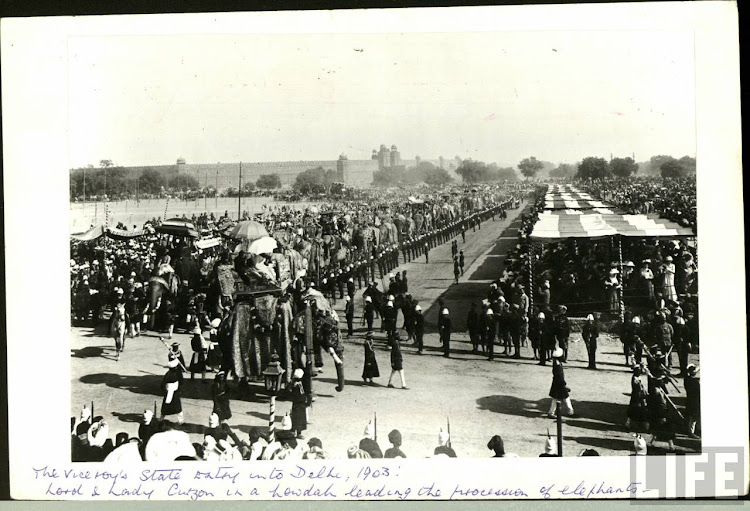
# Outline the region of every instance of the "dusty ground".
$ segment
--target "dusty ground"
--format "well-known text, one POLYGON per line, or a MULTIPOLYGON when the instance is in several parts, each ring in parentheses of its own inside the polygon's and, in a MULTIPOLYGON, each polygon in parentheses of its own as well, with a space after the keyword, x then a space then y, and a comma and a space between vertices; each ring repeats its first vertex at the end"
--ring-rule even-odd
MULTIPOLYGON (((410 292, 417 298, 427 314, 426 352, 420 356, 413 347, 403 347, 408 390, 386 388, 391 362, 382 334, 376 333, 377 353, 381 376, 373 387, 362 382, 364 328, 360 328, 345 344, 346 387, 342 393, 335 392, 335 368, 328 358, 323 373, 314 379, 315 402, 309 414, 310 425, 305 438, 318 437, 332 456, 345 457, 348 446, 358 443, 369 420, 377 413, 378 440, 383 450, 388 447, 387 434, 396 428, 403 434, 403 451, 410 457, 428 457, 437 444, 438 432, 450 421, 453 447, 460 457, 488 457, 493 454, 485 446, 494 433, 503 437, 507 451, 523 456, 538 456, 543 450, 546 431, 555 432, 555 421, 546 415, 550 400, 547 396, 552 377, 551 368, 535 365, 530 347, 523 348, 521 361, 501 356, 491 363, 484 356, 472 354, 467 334, 461 332, 453 335, 451 359, 443 358, 434 327, 437 312, 434 304, 442 295, 456 324, 463 327, 470 302, 485 297, 489 280, 501 274, 504 254, 515 242, 514 218, 522 210, 513 210, 506 221, 485 222, 477 232, 468 231, 463 247, 468 267, 459 284, 453 284, 449 243, 431 251, 429 265, 423 259, 399 267, 408 270, 410 292)), ((161 404, 160 380, 165 371, 166 353, 156 334, 148 333, 128 342, 119 362, 114 361, 114 341, 90 328, 71 328, 71 415, 77 415, 81 405, 95 401, 95 413, 109 419, 112 436, 121 430, 135 436, 142 410, 161 404)), ((630 389, 630 372, 624 365, 620 340, 607 335, 600 338, 596 371, 586 369, 587 359, 584 345, 578 334, 573 334, 566 374, 577 417, 564 419, 564 455, 577 455, 583 448, 594 448, 604 455, 626 455, 632 453, 632 436, 624 428, 630 389)), ((184 427, 197 442, 212 410, 209 383, 187 381, 182 395, 186 422, 184 427)), ((267 427, 268 401, 259 383, 255 385, 258 395, 241 400, 234 389, 231 403, 233 418, 228 422, 245 437, 251 426, 267 427)), ((680 453, 700 449, 700 442, 679 434, 676 444, 680 453)), ((685 392, 679 379, 680 393, 671 388, 672 401, 683 407, 685 392)), ((175 335, 189 360, 189 334, 180 333, 175 335)), ((277 404, 277 422, 292 404, 280 400, 277 404)), ((362 299, 356 296, 358 326, 362 299)))

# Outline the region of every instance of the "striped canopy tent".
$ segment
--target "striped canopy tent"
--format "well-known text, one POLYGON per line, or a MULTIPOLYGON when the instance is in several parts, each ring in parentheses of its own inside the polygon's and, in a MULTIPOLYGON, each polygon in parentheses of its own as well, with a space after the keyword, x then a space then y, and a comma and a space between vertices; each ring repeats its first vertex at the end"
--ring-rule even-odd
POLYGON ((557 211, 546 211, 540 215, 530 236, 530 240, 536 242, 557 242, 572 238, 580 238, 599 239, 610 236, 645 237, 691 237, 696 236, 692 229, 683 227, 676 223, 659 217, 655 215, 633 215, 609 213, 603 213, 598 210, 559 210, 557 211))
MULTIPOLYGON (((667 238, 696 237, 693 230, 653 214, 646 215, 640 214, 634 215, 624 214, 615 206, 595 199, 587 193, 583 193, 571 185, 551 185, 545 195, 545 208, 539 216, 529 237, 529 254, 528 261, 530 278, 529 287, 533 289, 534 270, 533 263, 536 243, 555 243, 570 239, 600 239, 615 236, 619 255, 619 264, 621 274, 623 265, 620 237, 652 238, 659 237, 667 238)), ((620 320, 624 321, 624 304, 620 294, 620 320)), ((533 294, 531 298, 533 304, 533 294)))
POLYGON ((550 187, 545 195, 545 210, 583 209, 589 209, 604 208, 611 209, 610 205, 598 200, 587 193, 579 191, 578 189, 570 185, 558 185, 555 187, 550 187))

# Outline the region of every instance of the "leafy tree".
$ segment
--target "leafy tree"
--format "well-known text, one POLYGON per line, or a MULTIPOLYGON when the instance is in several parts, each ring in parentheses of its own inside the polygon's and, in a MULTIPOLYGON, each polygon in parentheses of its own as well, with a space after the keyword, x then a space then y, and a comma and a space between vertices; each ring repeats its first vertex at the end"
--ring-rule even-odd
POLYGON ((574 176, 576 172, 576 169, 574 165, 564 163, 560 163, 556 168, 551 170, 549 174, 550 178, 566 178, 574 176))
POLYGON ((660 173, 663 178, 680 178, 686 175, 686 170, 680 161, 674 159, 661 163, 660 169, 660 173))
POLYGON ((256 184, 252 182, 247 182, 245 183, 244 183, 242 188, 243 192, 244 193, 253 192, 256 188, 256 184))
POLYGON ((296 191, 303 194, 318 193, 325 193, 329 186, 337 180, 337 174, 335 170, 330 169, 326 169, 321 166, 313 169, 308 169, 296 176, 293 188, 296 191))
POLYGON ((543 163, 532 156, 532 157, 523 159, 518 165, 518 167, 522 174, 527 178, 533 178, 539 171, 543 169, 544 165, 543 163))
POLYGON ((596 157, 586 157, 582 161, 578 166, 578 170, 577 177, 584 179, 600 179, 608 177, 610 175, 610 171, 608 163, 605 159, 596 157))
POLYGON ((625 158, 614 158, 609 164, 611 172, 614 176, 621 177, 628 177, 638 171, 638 166, 635 162, 630 156, 625 158))
POLYGON ((489 180, 490 173, 488 167, 484 162, 471 160, 470 158, 462 161, 456 170, 456 173, 461 176, 464 183, 475 183, 487 181, 489 180))
POLYGON ((683 166, 687 174, 696 174, 696 159, 686 155, 679 159, 679 163, 683 166))
POLYGON ((100 167, 103 168, 109 168, 114 166, 112 160, 108 159, 104 159, 100 160, 100 167))
POLYGON ((444 185, 449 183, 453 181, 453 179, 445 169, 438 168, 436 167, 427 173, 425 177, 425 183, 435 186, 444 185))
POLYGON ((501 181, 518 181, 518 175, 512 167, 501 167, 496 169, 496 180, 501 181))
POLYGON ((166 181, 162 173, 152 168, 145 168, 139 179, 138 186, 140 192, 148 194, 158 194, 165 185, 166 181))
POLYGON ((280 178, 278 174, 262 174, 257 180, 255 184, 258 188, 270 190, 270 189, 281 188, 281 182, 280 178))
POLYGON ((649 161, 648 174, 657 174, 660 172, 660 168, 662 164, 668 161, 674 160, 673 156, 663 155, 657 155, 651 157, 649 161))
POLYGON ((178 173, 169 177, 168 182, 168 187, 174 190, 186 190, 197 189, 200 187, 198 181, 194 176, 187 174, 182 174, 178 173))

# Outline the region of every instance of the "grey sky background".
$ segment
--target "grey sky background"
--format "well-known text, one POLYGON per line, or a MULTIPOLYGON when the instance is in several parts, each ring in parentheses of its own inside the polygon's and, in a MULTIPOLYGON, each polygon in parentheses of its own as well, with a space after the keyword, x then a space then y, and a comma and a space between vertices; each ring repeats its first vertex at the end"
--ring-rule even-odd
POLYGON ((688 30, 556 31, 377 34, 94 36, 68 39, 69 141, 70 166, 97 165, 100 159, 112 159, 117 165, 172 164, 180 155, 190 163, 335 159, 342 151, 351 159, 367 159, 381 143, 398 145, 403 158, 467 157, 512 166, 527 155, 554 162, 575 162, 586 156, 635 156, 639 162, 657 154, 695 155, 694 35, 688 30))

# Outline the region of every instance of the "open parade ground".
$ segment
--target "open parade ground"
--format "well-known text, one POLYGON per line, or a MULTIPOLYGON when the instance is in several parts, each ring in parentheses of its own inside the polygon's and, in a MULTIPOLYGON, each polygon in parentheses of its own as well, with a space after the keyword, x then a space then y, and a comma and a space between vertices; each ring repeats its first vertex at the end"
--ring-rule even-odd
MULTIPOLYGON (((429 264, 421 257, 396 269, 409 271, 410 292, 423 308, 426 319, 425 352, 419 356, 413 346, 403 344, 404 367, 408 390, 385 387, 391 370, 384 332, 375 331, 375 350, 381 374, 372 385, 362 382, 363 346, 366 329, 360 322, 362 314, 362 289, 355 296, 355 336, 344 340, 344 368, 346 385, 342 392, 336 392, 336 372, 329 356, 323 369, 313 380, 314 402, 308 412, 309 425, 304 438, 319 437, 330 456, 344 458, 349 447, 358 443, 368 422, 377 414, 377 437, 382 449, 388 448, 387 434, 397 428, 403 436, 402 450, 408 457, 429 457, 438 443, 438 433, 450 422, 452 446, 459 457, 491 457, 486 444, 495 433, 503 436, 506 452, 533 457, 543 453, 547 432, 555 435, 556 421, 548 416, 551 366, 539 367, 529 344, 522 348, 521 360, 500 355, 490 362, 481 354, 473 354, 465 325, 470 303, 484 300, 490 282, 501 276, 503 257, 516 243, 520 214, 529 209, 526 202, 518 209, 508 211, 508 219, 484 222, 478 231, 467 230, 465 243, 457 241, 467 257, 465 275, 455 284, 449 242, 431 250, 429 264), (455 325, 450 358, 443 358, 436 330, 438 301, 442 297, 455 325)), ((163 394, 161 384, 167 361, 167 349, 158 339, 161 333, 147 331, 125 343, 125 348, 117 362, 114 343, 103 322, 99 329, 71 327, 71 416, 78 416, 82 406, 94 402, 95 412, 110 423, 110 431, 122 431, 136 437, 144 409, 160 408, 163 394)), ((577 416, 564 418, 564 455, 572 456, 589 447, 604 455, 627 455, 633 453, 633 436, 625 427, 630 391, 631 367, 625 366, 621 340, 615 335, 601 334, 597 355, 599 370, 587 370, 587 352, 575 326, 565 373, 577 416)), ((269 400, 261 382, 252 383, 253 393, 240 393, 231 378, 228 385, 233 416, 228 422, 244 441, 251 427, 268 428, 269 400)), ((212 409, 210 384, 215 376, 208 372, 206 382, 186 376, 181 396, 186 423, 179 428, 189 433, 193 442, 201 443, 212 409)), ((677 434, 676 452, 700 451, 700 440, 677 434)), ((171 339, 180 343, 183 353, 189 353, 191 335, 180 330, 171 339)), ((275 416, 278 426, 292 403, 279 399, 275 416)), ((684 405, 685 389, 670 393, 676 405, 684 405)), ((335 303, 345 333, 343 299, 335 303)), ((690 362, 698 364, 698 355, 691 354, 690 362)), ((502 353, 502 347, 496 345, 495 353, 502 353)), ((660 452, 658 446, 649 453, 660 452)))

